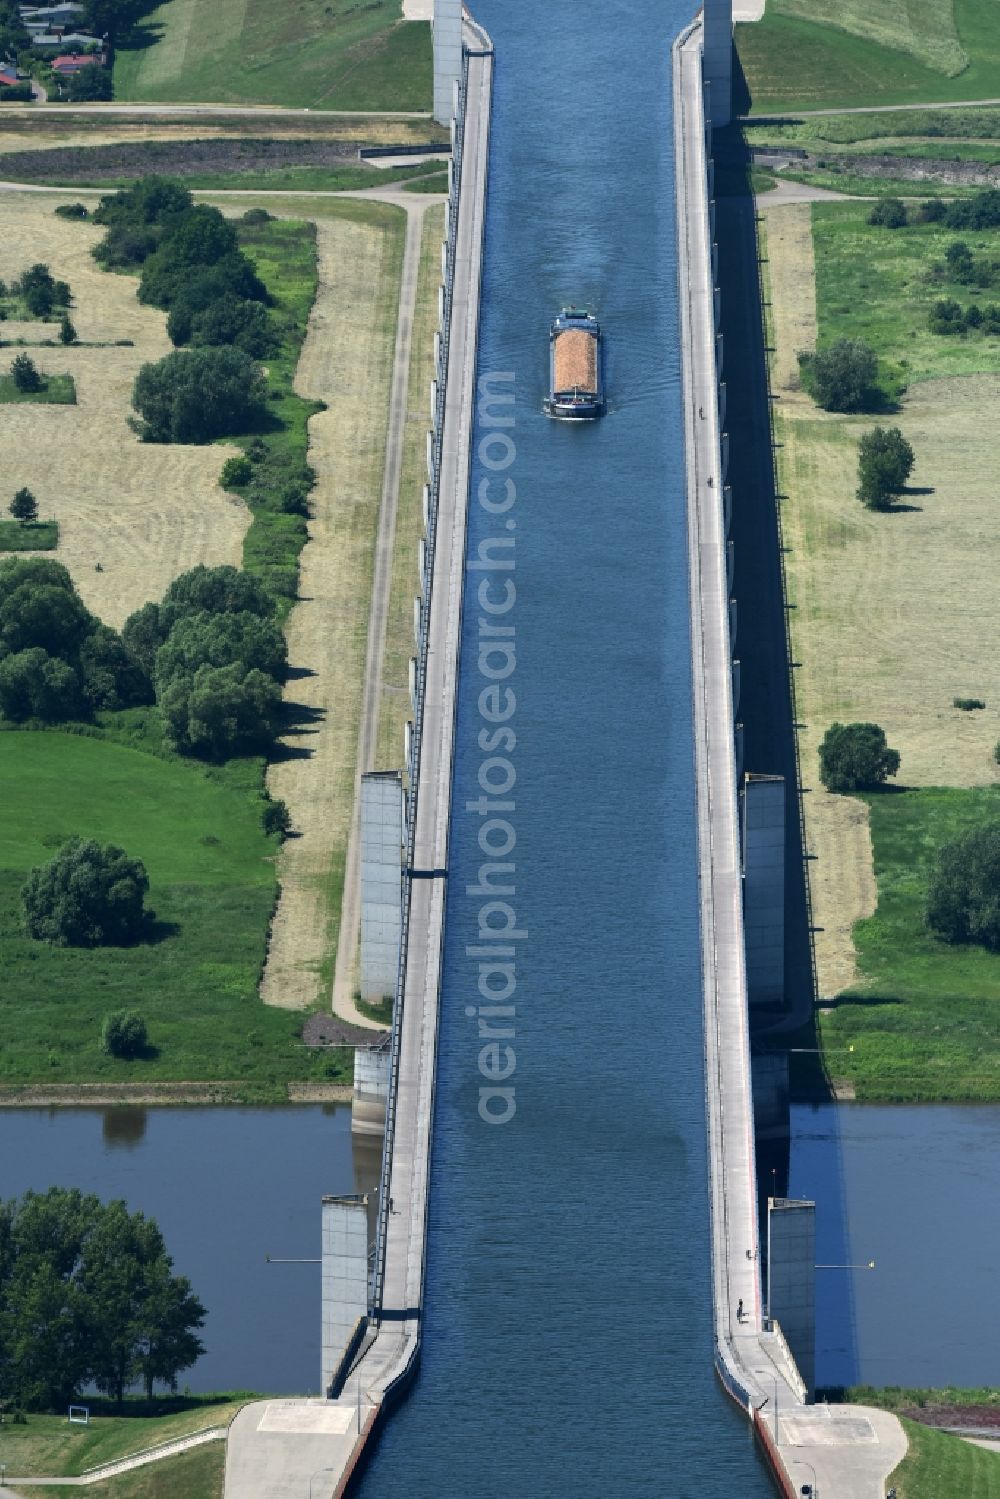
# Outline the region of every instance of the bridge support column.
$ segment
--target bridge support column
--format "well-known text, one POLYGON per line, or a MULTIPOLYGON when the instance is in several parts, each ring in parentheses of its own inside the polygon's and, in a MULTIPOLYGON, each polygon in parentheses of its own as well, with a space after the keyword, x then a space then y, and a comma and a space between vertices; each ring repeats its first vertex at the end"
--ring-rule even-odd
POLYGON ((373 1047, 358 1046, 355 1051, 351 1125, 353 1134, 384 1134, 389 1086, 391 1057, 388 1042, 384 1041, 373 1047))
POLYGON ((433 39, 434 73, 434 94, 433 109, 435 121, 443 125, 450 125, 455 115, 455 86, 460 82, 462 71, 462 0, 434 0, 433 39))
POLYGON ((768 1261, 767 1268, 768 1314, 772 1321, 777 1321, 792 1353, 811 1400, 815 1389, 815 1202, 780 1198, 768 1198, 768 1261))
POLYGON ((404 821, 402 775, 400 771, 364 773, 361 778, 361 961, 360 984, 362 998, 368 1003, 378 1004, 396 992, 401 936, 401 855, 404 821))
POLYGON ((729 124, 732 116, 732 60, 733 40, 732 0, 704 0, 703 74, 707 92, 707 111, 716 129, 729 124))
POLYGON ((322 1198, 322 1344, 321 1389, 325 1394, 329 1389, 345 1352, 368 1311, 368 1200, 366 1194, 340 1197, 329 1196, 322 1198))
POLYGON ((784 998, 785 814, 785 785, 783 777, 747 773, 743 790, 744 914, 748 993, 751 1006, 781 1004, 784 998))

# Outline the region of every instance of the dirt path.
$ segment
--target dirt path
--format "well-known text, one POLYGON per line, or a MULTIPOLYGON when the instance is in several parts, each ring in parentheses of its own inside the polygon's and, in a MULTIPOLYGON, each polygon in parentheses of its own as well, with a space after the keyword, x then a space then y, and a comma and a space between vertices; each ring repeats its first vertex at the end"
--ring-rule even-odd
POLYGON ((336 939, 347 843, 352 819, 373 564, 383 478, 396 327, 403 230, 387 215, 385 223, 318 220, 319 288, 295 382, 301 395, 326 401, 329 408, 310 421, 310 460, 317 473, 309 540, 300 559, 300 599, 289 619, 287 632, 293 677, 286 686, 286 700, 297 708, 297 726, 283 737, 288 757, 272 764, 267 775, 271 794, 288 802, 297 836, 286 841, 279 872, 281 890, 261 992, 265 1003, 303 1009, 317 1002, 324 988, 324 971, 336 939))
MULTIPOLYGON (((359 772, 375 769, 385 643, 401 473, 406 428, 412 336, 424 217, 430 203, 408 205, 406 238, 400 292, 389 424, 369 620, 357 762, 359 772)), ((355 1023, 367 1023, 354 1004, 354 976, 360 924, 359 829, 359 798, 356 790, 347 854, 340 930, 333 988, 333 1012, 355 1023)), ((398 745, 398 762, 402 764, 403 744, 398 745)))
MULTIPOLYGON (((25 484, 37 495, 42 518, 55 517, 61 528, 56 558, 68 567, 87 606, 113 627, 148 600, 159 598, 177 574, 199 563, 240 565, 243 539, 251 518, 244 504, 218 487, 218 474, 232 448, 142 444, 126 428, 133 382, 141 365, 171 352, 163 313, 138 303, 135 278, 101 271, 89 251, 102 232, 92 226, 55 218, 55 202, 73 200, 65 191, 52 197, 0 193, 0 276, 9 282, 35 261, 48 262, 54 275, 69 282, 73 295, 72 318, 81 340, 110 346, 30 349, 43 373, 71 372, 78 388, 76 406, 17 404, 2 408, 10 493, 25 484), (115 340, 130 340, 130 347, 114 346, 115 340)), ((56 339, 59 329, 43 323, 16 325, 3 324, 3 338, 56 339)), ((14 350, 3 350, 0 367, 6 368, 14 350)))

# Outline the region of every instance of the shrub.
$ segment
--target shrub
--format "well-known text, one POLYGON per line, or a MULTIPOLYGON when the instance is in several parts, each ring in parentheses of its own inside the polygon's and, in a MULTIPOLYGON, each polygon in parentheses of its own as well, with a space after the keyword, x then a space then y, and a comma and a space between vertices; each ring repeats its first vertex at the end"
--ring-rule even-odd
POLYGON ((235 753, 267 751, 276 735, 280 705, 280 690, 272 677, 257 669, 245 673, 239 664, 215 667, 206 664, 199 667, 192 677, 181 672, 170 679, 157 697, 168 733, 178 748, 209 758, 221 760, 235 753))
POLYGON ((898 427, 886 429, 878 426, 862 436, 859 445, 859 480, 858 497, 867 508, 882 511, 890 509, 894 499, 903 492, 914 463, 913 449, 898 427))
POLYGON ((60 327, 60 339, 63 344, 68 345, 77 341, 77 332, 68 314, 64 314, 61 320, 60 327))
POLYGON ((67 841, 48 865, 33 869, 21 892, 25 929, 29 937, 61 946, 122 945, 136 940, 142 933, 147 919, 144 905, 149 883, 144 866, 117 847, 74 838, 67 841))
POLYGON ((235 456, 228 459, 224 465, 220 477, 220 485, 226 489, 234 489, 248 484, 253 476, 253 469, 250 461, 244 456, 235 456))
POLYGON ((881 197, 868 214, 867 221, 869 225, 878 226, 894 229, 905 227, 908 221, 906 207, 898 197, 881 197))
POLYGON ((946 215, 946 205, 942 199, 934 198, 922 202, 917 209, 917 221, 923 223, 934 223, 943 221, 946 215))
POLYGON ((242 223, 249 226, 258 226, 272 221, 273 217, 266 209, 258 207, 247 209, 241 217, 242 223))
POLYGON ((291 829, 292 824, 291 815, 286 803, 281 799, 274 799, 266 802, 262 810, 262 826, 265 834, 270 835, 277 833, 284 837, 291 829))
POLYGON ((17 390, 23 393, 33 393, 43 389, 44 381, 32 359, 26 354, 16 355, 11 364, 10 372, 17 390))
POLYGON ((22 487, 15 494, 9 508, 9 512, 13 518, 24 524, 35 523, 38 518, 38 506, 35 497, 28 488, 22 487))
POLYGON ((67 93, 70 102, 96 101, 101 102, 110 101, 113 96, 113 76, 110 68, 95 63, 82 68, 70 78, 67 93))
POLYGON ((242 431, 261 420, 266 392, 263 372, 249 356, 234 348, 204 348, 173 352, 154 364, 143 365, 135 381, 132 401, 141 418, 137 428, 144 441, 201 443, 242 431))
POLYGON ((220 613, 250 613, 266 619, 273 613, 273 603, 259 579, 228 565, 213 567, 199 565, 175 578, 168 588, 163 601, 163 608, 170 621, 168 628, 182 615, 200 612, 220 613))
POLYGON ((142 1055, 146 1050, 148 1041, 146 1021, 138 1011, 123 1009, 105 1015, 101 1029, 101 1046, 105 1054, 122 1059, 130 1059, 142 1055))
POLYGON ((829 791, 838 793, 877 788, 898 771, 900 760, 898 752, 888 748, 884 731, 874 723, 841 724, 834 722, 827 731, 819 749, 820 778, 829 791))
POLYGON ((155 678, 158 690, 179 673, 192 675, 201 664, 221 667, 237 663, 244 672, 257 668, 275 678, 283 675, 287 661, 287 646, 283 632, 271 619, 263 619, 249 612, 231 613, 200 612, 182 617, 173 627, 156 657, 155 678))
POLYGON ((950 942, 978 942, 993 950, 1000 949, 1000 823, 993 823, 967 832, 941 849, 929 886, 926 909, 926 921, 936 935, 950 942))
POLYGON ((826 410, 844 412, 868 410, 879 404, 883 395, 877 385, 878 367, 875 353, 865 341, 843 338, 813 354, 799 354, 799 361, 806 387, 819 406, 826 410))
POLYGON ((980 230, 1000 226, 1000 190, 988 189, 969 198, 954 200, 947 205, 942 219, 948 228, 980 230))
POLYGON ((5 656, 0 662, 0 716, 15 723, 34 718, 47 722, 62 722, 77 716, 81 708, 79 679, 75 670, 66 662, 51 655, 43 648, 35 646, 5 656))
POLYGON ((59 204, 54 211, 55 215, 61 218, 71 220, 86 220, 89 215, 87 207, 81 202, 67 204, 59 204))
POLYGON ((928 315, 928 327, 931 332, 942 335, 960 335, 966 331, 966 316, 961 304, 954 299, 940 299, 934 303, 928 315))
POLYGON ((190 315, 189 340, 193 346, 217 346, 232 345, 257 358, 262 357, 274 348, 276 336, 265 309, 259 301, 240 299, 228 294, 211 303, 203 311, 190 315))
POLYGON ((965 697, 955 697, 953 700, 953 707, 966 712, 984 709, 986 705, 984 701, 977 698, 965 697))
POLYGON ((19 290, 31 315, 38 318, 47 318, 56 305, 65 305, 69 301, 67 284, 55 282, 46 264, 36 263, 20 277, 19 290))

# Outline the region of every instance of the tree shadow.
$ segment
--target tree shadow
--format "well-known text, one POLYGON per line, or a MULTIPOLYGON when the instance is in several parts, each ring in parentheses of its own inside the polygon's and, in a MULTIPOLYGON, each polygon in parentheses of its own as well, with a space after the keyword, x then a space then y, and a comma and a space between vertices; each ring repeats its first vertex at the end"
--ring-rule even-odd
POLYGON ((934 494, 936 490, 934 486, 925 486, 911 485, 905 487, 902 493, 907 495, 922 496, 926 496, 934 494))
POLYGON ((854 1007, 863 1008, 885 1006, 901 1006, 906 1004, 906 1000, 897 996, 887 996, 865 995, 847 993, 828 998, 824 998, 820 1007, 822 1009, 846 1009, 854 1007))
POLYGON ((141 935, 132 946, 156 946, 178 935, 181 931, 180 923, 159 919, 152 912, 144 925, 141 935))
POLYGON ((917 505, 895 503, 887 507, 886 513, 895 514, 918 513, 923 513, 924 507, 917 505))
POLYGON ((300 666, 290 666, 285 669, 285 680, 290 681, 299 680, 316 676, 316 672, 311 668, 300 666))

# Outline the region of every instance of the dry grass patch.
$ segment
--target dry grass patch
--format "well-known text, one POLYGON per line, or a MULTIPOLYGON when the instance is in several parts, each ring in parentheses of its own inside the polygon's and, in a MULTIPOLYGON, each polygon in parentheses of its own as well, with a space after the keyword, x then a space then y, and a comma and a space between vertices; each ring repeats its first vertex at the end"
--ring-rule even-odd
POLYGON ((415 653, 413 601, 419 592, 417 574, 418 541, 423 534, 422 493, 426 477, 426 434, 430 424, 430 383, 434 374, 433 342, 438 323, 437 289, 440 282, 441 248, 444 231, 444 207, 429 208, 424 219, 409 372, 407 415, 386 630, 375 769, 396 769, 403 761, 404 724, 412 715, 409 694, 409 660, 415 653))
POLYGON ((871 720, 880 723, 902 758, 899 783, 917 786, 977 786, 997 780, 991 749, 1000 736, 1000 663, 993 643, 994 581, 1000 561, 991 465, 982 438, 1000 424, 1000 375, 983 374, 927 381, 914 385, 892 422, 899 425, 917 452, 914 484, 931 492, 905 496, 906 507, 884 515, 864 510, 856 499, 858 439, 878 418, 833 416, 819 411, 797 388, 795 353, 815 340, 815 305, 812 250, 804 241, 810 208, 774 208, 767 218, 775 387, 782 491, 788 496, 782 507, 792 634, 804 780, 813 790, 804 798, 811 884, 816 920, 820 992, 833 995, 856 979, 851 926, 874 909, 875 891, 866 805, 826 794, 818 783, 818 745, 831 721, 871 720), (984 698, 986 711, 966 714, 951 706, 956 695, 984 698))
POLYGON ((6 449, 17 457, 9 478, 11 490, 26 484, 37 496, 43 515, 54 515, 60 524, 59 558, 67 565, 88 608, 114 627, 145 602, 160 597, 175 575, 198 564, 239 563, 249 518, 245 505, 220 489, 217 478, 230 447, 141 445, 126 426, 133 380, 142 364, 170 352, 164 314, 137 303, 134 278, 101 272, 89 252, 101 232, 88 224, 62 221, 52 213, 57 201, 72 201, 72 196, 13 194, 0 198, 1 275, 8 281, 38 260, 49 263, 54 275, 69 282, 75 295, 71 315, 82 341, 132 340, 134 347, 32 349, 32 355, 43 374, 71 372, 77 387, 76 406, 17 405, 4 410, 6 449))
POLYGON ((329 409, 310 420, 310 459, 317 473, 309 540, 300 558, 300 600, 289 617, 287 631, 291 667, 307 673, 288 682, 285 698, 303 707, 300 730, 283 738, 291 756, 269 766, 268 785, 272 795, 287 801, 298 836, 285 843, 280 868, 281 891, 261 993, 266 1003, 302 1009, 316 1002, 333 956, 347 839, 353 811, 357 750, 374 550, 381 490, 404 228, 402 211, 382 207, 378 221, 366 211, 357 222, 345 217, 318 221, 319 289, 294 386, 303 397, 326 400, 329 409))

